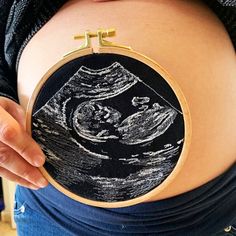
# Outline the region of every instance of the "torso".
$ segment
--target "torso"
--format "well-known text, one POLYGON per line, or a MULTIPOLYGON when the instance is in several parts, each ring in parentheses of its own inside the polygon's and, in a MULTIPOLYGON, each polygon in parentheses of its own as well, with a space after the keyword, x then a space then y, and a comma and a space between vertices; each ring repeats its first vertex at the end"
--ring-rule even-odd
POLYGON ((87 0, 80 1, 74 0, 67 3, 39 30, 26 46, 20 58, 18 73, 18 92, 21 104, 26 108, 27 103, 37 83, 48 69, 59 60, 65 53, 78 47, 81 42, 73 40, 73 35, 83 32, 88 29, 95 30, 99 28, 116 28, 117 34, 113 41, 130 46, 137 51, 146 55, 155 60, 165 68, 178 83, 187 101, 191 115, 192 127, 192 139, 187 158, 184 165, 179 173, 171 183, 161 192, 150 200, 152 201, 171 197, 193 189, 207 182, 222 173, 236 161, 236 134, 235 130, 236 112, 236 78, 236 67, 235 52, 229 37, 224 27, 220 21, 209 8, 199 1, 194 1, 128 0, 97 3, 87 0))

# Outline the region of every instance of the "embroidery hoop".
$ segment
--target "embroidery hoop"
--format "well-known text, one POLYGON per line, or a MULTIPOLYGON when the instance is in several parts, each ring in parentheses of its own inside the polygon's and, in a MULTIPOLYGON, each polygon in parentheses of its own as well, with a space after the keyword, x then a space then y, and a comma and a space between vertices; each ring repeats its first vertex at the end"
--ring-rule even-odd
POLYGON ((182 111, 184 123, 184 140, 180 156, 175 166, 169 175, 164 179, 162 183, 143 195, 131 199, 111 202, 107 201, 94 200, 83 197, 70 191, 53 179, 44 166, 40 168, 40 170, 47 180, 57 189, 69 197, 77 201, 90 205, 100 207, 110 208, 131 206, 132 205, 147 201, 165 189, 173 180, 182 168, 187 157, 188 152, 191 140, 192 131, 190 114, 187 102, 177 82, 173 79, 171 77, 165 69, 161 67, 158 63, 142 54, 139 53, 126 46, 118 45, 106 40, 103 38, 115 36, 115 29, 110 29, 108 30, 100 29, 95 33, 91 33, 90 31, 86 31, 83 35, 79 35, 75 36, 75 39, 79 39, 84 38, 85 40, 84 44, 78 49, 67 54, 62 59, 49 69, 39 82, 34 91, 29 101, 27 108, 27 123, 26 125, 28 134, 32 134, 32 118, 34 106, 42 88, 48 79, 60 68, 64 65, 78 58, 94 54, 94 50, 91 42, 91 38, 98 37, 99 43, 98 54, 106 54, 106 53, 128 57, 140 61, 158 73, 168 84, 176 96, 180 105, 182 111))

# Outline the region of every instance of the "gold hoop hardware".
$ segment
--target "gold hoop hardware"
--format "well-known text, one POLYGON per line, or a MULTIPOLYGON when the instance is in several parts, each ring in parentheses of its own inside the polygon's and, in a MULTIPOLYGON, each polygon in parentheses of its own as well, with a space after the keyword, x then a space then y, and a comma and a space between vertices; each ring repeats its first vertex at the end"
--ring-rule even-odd
POLYGON ((118 44, 105 40, 104 38, 117 36, 116 35, 116 30, 113 28, 109 29, 98 29, 96 32, 92 32, 88 30, 83 33, 85 34, 79 34, 74 36, 74 40, 77 40, 84 39, 84 43, 77 49, 70 52, 64 55, 64 57, 69 55, 70 54, 80 50, 91 48, 92 48, 92 38, 98 38, 98 42, 100 47, 112 47, 121 48, 129 50, 132 50, 131 47, 118 44))

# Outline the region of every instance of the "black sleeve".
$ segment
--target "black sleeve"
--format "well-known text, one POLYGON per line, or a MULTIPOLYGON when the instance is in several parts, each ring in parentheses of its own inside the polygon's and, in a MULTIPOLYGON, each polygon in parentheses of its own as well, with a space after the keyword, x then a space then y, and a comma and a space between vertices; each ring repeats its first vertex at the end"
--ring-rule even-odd
POLYGON ((16 76, 10 71, 7 63, 6 62, 4 54, 5 33, 5 31, 8 17, 13 1, 11 0, 0 0, 0 96, 4 96, 12 99, 16 101, 17 101, 16 82, 16 76))
POLYGON ((236 51, 236 0, 204 0, 215 13, 223 23, 228 32, 234 46, 234 47, 236 51))
POLYGON ((17 88, 17 63, 22 51, 27 43, 38 30, 51 18, 66 1, 67 0, 0 0, 0 96, 5 96, 17 101, 18 101, 17 88))

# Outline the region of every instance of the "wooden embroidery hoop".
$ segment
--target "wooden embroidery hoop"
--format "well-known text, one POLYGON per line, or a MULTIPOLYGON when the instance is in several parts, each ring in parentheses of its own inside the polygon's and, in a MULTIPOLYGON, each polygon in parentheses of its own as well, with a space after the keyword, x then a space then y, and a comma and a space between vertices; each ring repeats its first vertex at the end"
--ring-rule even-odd
POLYGON ((185 162, 191 142, 192 130, 190 112, 185 98, 179 86, 176 81, 172 79, 170 75, 156 62, 142 54, 136 52, 129 47, 118 45, 103 39, 107 37, 111 37, 115 35, 115 29, 106 30, 100 29, 95 33, 91 33, 90 31, 86 31, 84 35, 78 35, 73 38, 78 39, 85 38, 84 44, 78 49, 67 54, 62 59, 49 69, 39 82, 36 87, 29 101, 27 108, 27 121, 26 126, 28 134, 32 134, 32 114, 34 105, 38 95, 43 85, 52 74, 65 64, 79 57, 90 55, 94 53, 91 43, 91 38, 98 37, 99 43, 98 53, 103 53, 116 54, 133 58, 149 66, 163 77, 172 89, 177 97, 183 113, 184 125, 184 142, 180 157, 170 175, 158 186, 144 195, 128 200, 113 202, 96 201, 82 197, 68 190, 54 180, 44 167, 41 167, 40 170, 47 180, 58 190, 74 200, 90 205, 98 207, 111 208, 124 207, 133 205, 147 201, 165 189, 170 184, 181 169, 185 162))

